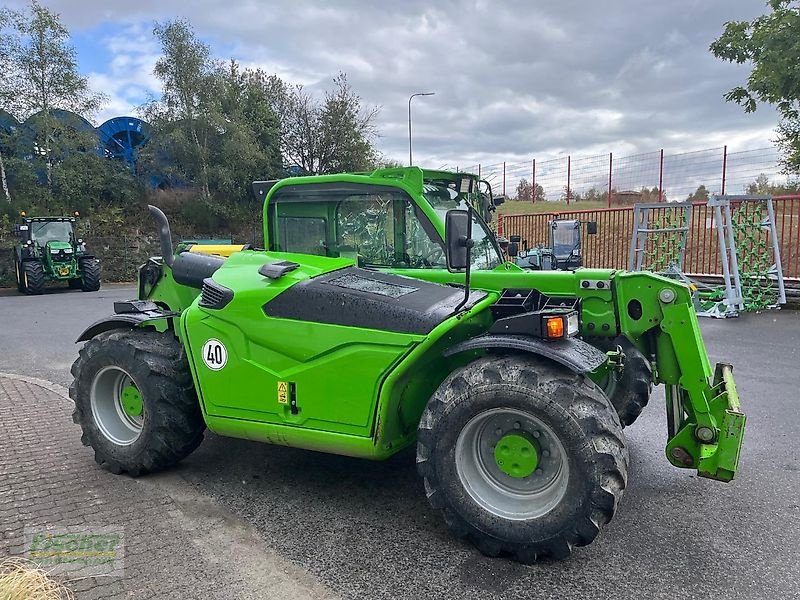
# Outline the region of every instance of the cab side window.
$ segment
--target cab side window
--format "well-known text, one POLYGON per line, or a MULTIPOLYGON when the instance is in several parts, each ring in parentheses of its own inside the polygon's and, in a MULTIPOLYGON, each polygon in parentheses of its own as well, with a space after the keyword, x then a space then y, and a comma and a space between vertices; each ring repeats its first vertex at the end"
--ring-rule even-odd
POLYGON ((283 203, 279 199, 274 207, 272 232, 270 236, 272 250, 335 257, 350 257, 360 265, 381 268, 445 268, 443 245, 432 226, 418 210, 407 194, 401 191, 383 191, 372 193, 323 193, 309 189, 307 196, 305 190, 292 193, 291 200, 283 203))
POLYGON ((408 267, 415 268, 446 268, 446 262, 443 247, 438 239, 434 240, 423 225, 424 216, 419 217, 413 203, 407 200, 405 210, 405 239, 407 251, 408 267))
POLYGON ((337 211, 337 244, 340 255, 354 254, 362 263, 375 266, 393 266, 402 260, 402 253, 398 253, 395 225, 396 221, 395 210, 397 201, 394 194, 376 194, 347 198, 339 204, 337 211))

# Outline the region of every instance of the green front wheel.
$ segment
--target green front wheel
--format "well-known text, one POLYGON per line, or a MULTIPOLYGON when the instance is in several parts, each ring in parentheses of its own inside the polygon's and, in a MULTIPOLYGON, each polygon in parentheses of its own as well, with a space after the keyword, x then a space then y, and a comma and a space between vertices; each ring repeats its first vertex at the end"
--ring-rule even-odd
POLYGON ((474 543, 480 551, 489 556, 508 555, 527 564, 542 558, 564 559, 574 547, 589 544, 613 517, 627 483, 628 455, 621 424, 613 407, 595 383, 550 361, 526 355, 482 358, 453 372, 432 396, 422 416, 418 430, 417 463, 430 504, 441 511, 451 532, 474 543))

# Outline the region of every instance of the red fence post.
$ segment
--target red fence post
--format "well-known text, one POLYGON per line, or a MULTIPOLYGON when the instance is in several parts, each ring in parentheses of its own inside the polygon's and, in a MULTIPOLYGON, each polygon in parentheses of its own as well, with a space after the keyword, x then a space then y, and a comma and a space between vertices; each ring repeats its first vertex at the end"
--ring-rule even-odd
POLYGON ((613 158, 613 154, 609 152, 609 164, 608 187, 608 194, 607 205, 609 209, 611 207, 612 199, 612 178, 613 158))
POLYGON ((727 145, 724 145, 723 150, 722 178, 721 193, 723 195, 725 195, 726 183, 727 159, 727 145))
POLYGON ((532 161, 532 204, 535 204, 536 196, 536 162, 535 157, 532 161))
POLYGON ((503 195, 506 195, 506 163, 504 160, 503 165, 503 195))
POLYGON ((570 199, 571 191, 570 187, 571 175, 571 157, 572 156, 568 155, 567 168, 567 177, 566 200, 566 204, 569 205, 570 203, 570 199))
POLYGON ((663 198, 663 172, 664 156, 664 152, 663 147, 660 151, 660 161, 659 174, 658 197, 658 202, 662 202, 663 198))

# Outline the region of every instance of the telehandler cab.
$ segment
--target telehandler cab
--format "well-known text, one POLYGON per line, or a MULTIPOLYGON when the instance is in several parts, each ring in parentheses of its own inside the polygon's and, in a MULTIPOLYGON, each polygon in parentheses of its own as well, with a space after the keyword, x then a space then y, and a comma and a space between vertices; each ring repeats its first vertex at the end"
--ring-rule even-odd
POLYGON ((168 221, 160 209, 149 207, 160 228, 162 257, 152 257, 140 268, 138 300, 114 303, 115 314, 90 326, 77 340, 85 343, 73 367, 74 419, 100 465, 135 476, 172 466, 199 446, 205 428, 222 435, 380 461, 416 442, 416 461, 430 505, 441 511, 452 533, 471 540, 485 555, 509 555, 519 561, 566 557, 574 546, 589 544, 613 517, 626 487, 629 457, 623 430, 643 409, 653 384, 665 384, 668 415, 666 457, 674 466, 695 470, 703 477, 728 482, 736 473, 745 425, 729 364, 710 365, 687 286, 652 274, 583 268, 568 272, 524 270, 504 259, 482 215, 491 196, 477 190, 475 176, 424 172, 412 167, 357 174, 300 177, 253 184, 262 199, 266 250, 235 248, 210 255, 199 244, 174 256, 168 221))

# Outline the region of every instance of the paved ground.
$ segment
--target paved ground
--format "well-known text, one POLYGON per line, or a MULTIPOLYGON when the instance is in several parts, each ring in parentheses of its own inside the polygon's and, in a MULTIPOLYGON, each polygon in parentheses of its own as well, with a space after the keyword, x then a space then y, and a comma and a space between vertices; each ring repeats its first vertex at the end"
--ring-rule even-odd
POLYGON ((122 576, 88 577, 79 571, 61 577, 80 599, 119 598, 183 598, 212 599, 247 598, 318 599, 331 597, 328 592, 300 568, 290 564, 266 547, 254 529, 192 489, 190 485, 175 472, 137 479, 113 476, 95 466, 91 452, 82 447, 74 427, 69 426, 72 402, 35 384, 0 376, 0 497, 0 558, 25 554, 31 547, 25 536, 52 528, 78 528, 72 533, 93 534, 107 531, 103 528, 122 529, 122 576))
MULTIPOLYGON (((657 392, 644 416, 626 431, 632 455, 630 484, 617 517, 592 546, 577 550, 569 561, 525 567, 505 560, 490 560, 448 535, 439 517, 428 508, 409 452, 386 463, 375 463, 209 436, 200 448, 168 476, 173 478, 170 498, 179 493, 216 510, 228 511, 256 531, 265 548, 309 574, 338 596, 357 598, 508 598, 705 598, 798 598, 800 530, 800 452, 796 441, 800 425, 800 313, 785 311, 723 321, 703 320, 703 330, 713 360, 732 361, 749 420, 740 476, 729 485, 699 479, 670 466, 662 455, 665 435, 663 395, 657 392)), ((67 385, 68 366, 77 352, 72 342, 82 326, 110 310, 111 299, 128 297, 134 291, 117 289, 101 293, 105 298, 78 293, 30 298, 0 296, 0 333, 13 349, 0 355, 0 371, 29 374, 67 385), (38 326, 33 329, 24 322, 25 315, 34 315, 38 326), (58 319, 67 323, 67 333, 57 329, 58 319), (22 361, 15 348, 25 348, 22 361)), ((73 446, 67 453, 74 461, 64 471, 80 470, 107 486, 146 486, 165 477, 119 478, 95 469, 89 451, 73 446)), ((62 445, 78 439, 76 430, 66 418, 58 420, 62 445)))

